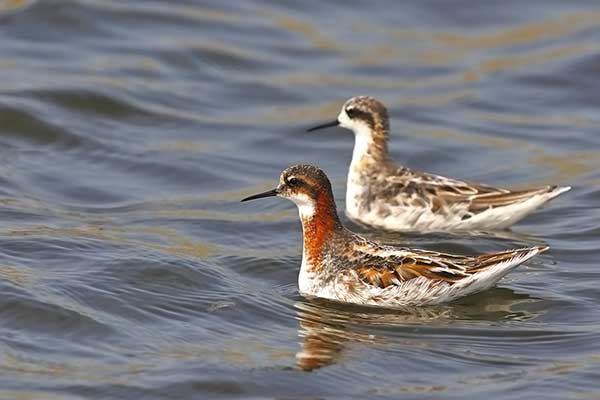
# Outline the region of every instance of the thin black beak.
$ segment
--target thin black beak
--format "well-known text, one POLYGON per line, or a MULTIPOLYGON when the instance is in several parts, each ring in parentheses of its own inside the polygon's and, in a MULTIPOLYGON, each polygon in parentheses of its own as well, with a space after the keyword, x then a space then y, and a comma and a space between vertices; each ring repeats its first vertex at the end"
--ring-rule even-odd
POLYGON ((339 125, 339 122, 336 118, 336 120, 331 122, 322 124, 311 128, 306 130, 306 132, 310 132, 326 128, 337 126, 339 125))
POLYGON ((268 191, 253 195, 252 195, 241 200, 241 202, 242 202, 268 197, 277 196, 279 192, 277 189, 273 189, 268 191))

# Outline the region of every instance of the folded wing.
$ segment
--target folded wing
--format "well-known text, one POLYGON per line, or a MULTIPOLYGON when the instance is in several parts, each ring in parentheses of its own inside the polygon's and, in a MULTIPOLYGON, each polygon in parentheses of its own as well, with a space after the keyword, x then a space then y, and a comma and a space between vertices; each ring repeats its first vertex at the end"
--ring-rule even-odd
POLYGON ((451 206, 457 204, 463 204, 468 212, 472 215, 487 210, 499 207, 504 207, 523 202, 535 197, 539 197, 545 202, 570 189, 569 187, 547 186, 528 190, 512 191, 480 184, 448 178, 436 175, 413 171, 403 168, 397 175, 390 179, 400 187, 413 187, 418 188, 419 195, 430 200, 435 209, 445 206, 451 206))
POLYGON ((445 282, 452 284, 500 264, 519 260, 517 264, 529 258, 530 254, 545 251, 545 247, 519 249, 471 257, 465 256, 455 256, 433 252, 415 250, 411 252, 407 251, 403 254, 393 255, 387 255, 378 262, 372 255, 367 256, 368 262, 360 263, 354 269, 363 282, 381 288, 386 288, 392 285, 399 285, 404 282, 420 277, 435 281, 445 282))

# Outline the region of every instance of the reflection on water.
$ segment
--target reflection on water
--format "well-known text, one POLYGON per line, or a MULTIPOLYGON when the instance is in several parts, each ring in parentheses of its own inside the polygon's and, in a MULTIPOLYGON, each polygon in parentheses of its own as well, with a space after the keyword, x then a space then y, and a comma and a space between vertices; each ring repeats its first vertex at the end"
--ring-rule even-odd
POLYGON ((399 311, 392 311, 343 305, 317 299, 301 301, 294 304, 299 325, 298 334, 301 340, 301 350, 296 354, 297 366, 303 370, 310 371, 334 364, 342 357, 345 349, 354 347, 358 344, 383 347, 392 346, 397 350, 399 345, 408 347, 435 346, 431 338, 416 339, 410 328, 425 325, 434 327, 439 333, 453 334, 452 325, 459 321, 476 321, 476 325, 484 321, 492 322, 509 321, 529 321, 539 316, 541 312, 527 306, 537 301, 526 294, 518 294, 508 289, 496 288, 483 295, 473 296, 456 304, 431 307, 414 307, 399 311), (387 343, 391 338, 385 339, 385 333, 393 332, 393 343, 387 343))

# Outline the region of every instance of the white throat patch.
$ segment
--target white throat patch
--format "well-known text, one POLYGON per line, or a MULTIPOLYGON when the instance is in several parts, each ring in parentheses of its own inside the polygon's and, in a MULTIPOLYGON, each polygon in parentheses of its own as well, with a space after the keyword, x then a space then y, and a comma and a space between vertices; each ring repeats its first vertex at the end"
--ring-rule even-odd
POLYGON ((357 162, 367 153, 373 142, 371 129, 364 123, 358 123, 354 125, 355 143, 354 147, 353 152, 352 162, 357 162))
POLYGON ((355 142, 352 161, 354 163, 358 162, 367 152, 373 142, 372 138, 373 134, 371 128, 364 121, 355 121, 349 118, 345 111, 343 109, 338 116, 338 120, 341 127, 352 130, 355 136, 355 142))
POLYGON ((301 219, 308 219, 312 218, 315 214, 316 206, 314 200, 308 196, 304 194, 296 194, 289 198, 297 205, 299 211, 299 215, 301 219))

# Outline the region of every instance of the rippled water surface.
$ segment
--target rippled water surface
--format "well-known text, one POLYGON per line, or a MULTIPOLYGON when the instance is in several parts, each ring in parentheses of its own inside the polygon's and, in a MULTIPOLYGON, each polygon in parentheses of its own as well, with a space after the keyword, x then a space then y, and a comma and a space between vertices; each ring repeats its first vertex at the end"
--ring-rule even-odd
POLYGON ((226 1, 0 0, 0 399, 369 398, 557 398, 595 399, 600 397, 600 211, 600 78, 600 4, 596 1, 378 1, 226 1), (343 208, 346 173, 353 145, 352 134, 339 128, 307 135, 303 129, 334 117, 345 98, 361 94, 375 95, 390 106, 393 158, 411 167, 501 186, 520 187, 554 183, 575 188, 509 231, 498 235, 403 235, 355 229, 381 241, 462 253, 475 253, 546 242, 552 249, 506 277, 497 288, 449 305, 398 312, 387 312, 304 300, 297 292, 297 276, 301 259, 301 230, 294 205, 278 199, 240 204, 239 198, 272 187, 282 169, 295 162, 317 163, 331 176, 338 204, 343 208))

